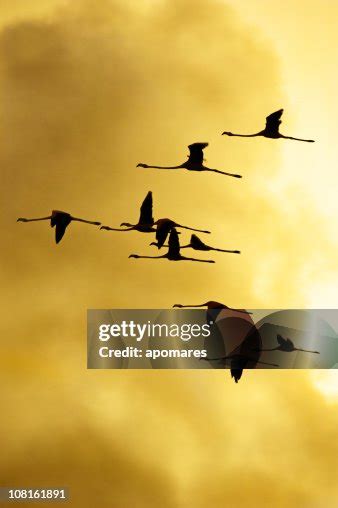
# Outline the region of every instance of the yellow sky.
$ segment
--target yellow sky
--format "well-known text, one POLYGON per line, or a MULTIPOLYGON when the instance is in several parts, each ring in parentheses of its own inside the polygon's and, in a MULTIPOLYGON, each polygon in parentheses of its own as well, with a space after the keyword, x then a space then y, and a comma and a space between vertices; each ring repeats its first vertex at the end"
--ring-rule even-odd
POLYGON ((0 434, 6 437, 0 466, 3 485, 68 484, 72 492, 72 506, 125 506, 209 507, 213 505, 285 507, 334 507, 338 500, 335 473, 337 466, 337 392, 328 390, 338 378, 326 380, 304 372, 248 372, 236 387, 225 372, 92 372, 86 370, 86 308, 171 307, 173 303, 200 302, 213 299, 239 307, 336 307, 337 187, 335 143, 337 132, 335 94, 337 47, 335 2, 245 0, 212 1, 175 0, 139 3, 108 0, 10 1, 0 5, 0 57, 2 202, 6 204, 1 218, 4 304, 1 376, 4 409, 0 423, 0 434), (48 223, 15 224, 17 216, 44 216, 54 208, 113 225, 137 220, 139 205, 148 190, 153 190, 155 218, 168 216, 185 224, 212 230, 208 243, 242 250, 241 256, 213 255, 217 263, 211 266, 127 259, 130 252, 152 254, 151 236, 135 233, 108 233, 80 224, 71 224, 61 244, 55 246, 48 223), (239 181, 212 174, 175 173, 136 169, 137 162, 171 165, 184 160, 188 144, 195 141, 210 141, 205 154, 209 166, 241 173, 245 177, 239 181), (317 140, 314 144, 220 137, 223 130, 256 131, 263 127, 265 115, 284 106, 283 132, 317 140))
MULTIPOLYGON (((311 0, 306 2, 299 1, 273 2, 262 0, 247 2, 243 10, 243 2, 231 1, 226 4, 230 4, 241 13, 242 18, 260 28, 262 38, 267 41, 271 41, 278 56, 282 70, 280 81, 287 98, 294 124, 294 128, 301 133, 302 125, 311 125, 313 136, 318 142, 313 150, 301 154, 293 144, 283 144, 282 162, 278 176, 270 184, 271 191, 276 193, 276 199, 280 200, 279 204, 288 215, 298 207, 308 206, 316 207, 322 216, 322 228, 327 230, 331 238, 337 238, 338 231, 336 218, 338 210, 336 195, 338 185, 336 172, 337 156, 335 148, 338 131, 336 119, 338 112, 337 102, 333 100, 336 77, 336 62, 338 57, 336 21, 338 14, 338 6, 336 2, 311 0), (290 201, 288 188, 297 186, 298 197, 290 201), (310 201, 304 205, 304 193, 309 196, 310 201)), ((332 301, 337 283, 337 270, 320 271, 320 281, 310 280, 307 299, 312 307, 322 307, 335 305, 332 301)))

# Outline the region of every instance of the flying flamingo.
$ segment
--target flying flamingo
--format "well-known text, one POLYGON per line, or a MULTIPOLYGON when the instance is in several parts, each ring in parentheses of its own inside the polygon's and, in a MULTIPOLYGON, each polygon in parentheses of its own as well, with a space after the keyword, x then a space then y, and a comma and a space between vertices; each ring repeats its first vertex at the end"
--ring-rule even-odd
POLYGON ((311 353, 320 354, 318 351, 313 351, 297 348, 295 347, 293 342, 288 338, 284 339, 281 335, 277 334, 277 340, 279 345, 277 347, 270 349, 262 349, 259 351, 273 351, 277 350, 285 352, 288 352, 299 351, 311 353))
POLYGON ((307 142, 314 142, 314 140, 302 139, 283 135, 279 131, 279 126, 282 122, 280 119, 282 115, 284 110, 281 109, 271 114, 266 117, 266 125, 263 130, 253 134, 237 134, 230 132, 224 131, 222 135, 234 136, 243 137, 251 137, 262 136, 267 138, 276 139, 280 138, 287 139, 302 141, 307 142))
POLYGON ((101 226, 101 230, 116 231, 129 231, 134 230, 145 233, 152 232, 156 231, 154 227, 153 208, 153 202, 152 193, 153 192, 149 191, 144 199, 140 208, 140 215, 139 220, 137 224, 123 223, 119 226, 126 226, 126 228, 121 229, 117 229, 106 226, 101 226))
MULTIPOLYGON (((207 307, 207 321, 213 323, 221 317, 223 311, 228 311, 224 317, 229 319, 233 324, 230 326, 231 334, 235 333, 237 346, 235 342, 235 348, 229 344, 224 344, 225 349, 230 348, 230 354, 215 358, 201 358, 201 360, 221 362, 225 366, 228 359, 230 362, 231 377, 237 382, 241 377, 244 368, 253 368, 258 361, 260 355, 257 349, 257 344, 261 344, 259 335, 250 316, 251 313, 243 309, 237 309, 229 307, 219 302, 213 301, 208 301, 203 304, 189 305, 176 304, 172 307, 184 308, 191 307, 207 307), (247 316, 240 317, 232 313, 241 313, 247 316), (219 310, 219 316, 214 314, 219 310), (236 326, 233 320, 235 320, 236 326)), ((212 343, 208 345, 212 348, 212 343)), ((267 364, 274 366, 276 364, 267 364)), ((214 340, 218 337, 216 335, 214 340)))
POLYGON ((211 260, 204 260, 186 257, 185 257, 180 254, 180 247, 179 243, 178 234, 175 228, 173 228, 170 233, 169 240, 169 248, 167 253, 161 256, 142 256, 135 254, 131 254, 128 258, 133 258, 140 259, 138 258, 157 259, 163 259, 165 258, 171 261, 181 261, 183 260, 200 262, 207 263, 215 263, 211 260))
POLYGON ((107 226, 101 226, 101 230, 116 231, 129 231, 134 230, 145 233, 156 232, 156 236, 163 245, 170 231, 174 227, 179 227, 207 233, 210 231, 197 230, 177 223, 169 219, 160 219, 155 222, 153 216, 153 201, 152 192, 149 190, 140 208, 140 216, 137 224, 121 223, 121 226, 127 226, 124 228, 120 229, 107 226), (155 230, 155 226, 157 226, 155 230))
POLYGON ((244 309, 238 309, 229 307, 221 303, 213 301, 208 301, 208 302, 201 304, 192 305, 188 305, 176 304, 172 306, 175 308, 186 308, 203 307, 207 307, 208 310, 219 309, 226 309, 237 312, 248 314, 252 314, 253 313, 247 311, 244 309))
POLYGON ((50 220, 51 227, 55 227, 55 239, 56 243, 60 242, 64 235, 67 227, 72 221, 77 221, 89 224, 98 225, 102 224, 99 222, 90 221, 79 218, 73 217, 69 213, 57 210, 53 210, 51 215, 46 217, 29 219, 25 218, 18 218, 16 222, 28 222, 37 221, 50 220))
MULTIPOLYGON (((240 250, 228 250, 216 248, 211 247, 205 244, 194 234, 191 235, 190 243, 181 247, 181 249, 184 248, 191 248, 195 250, 206 251, 215 251, 229 253, 240 254, 240 250)), ((158 242, 153 242, 149 245, 153 245, 158 246, 158 242)))
POLYGON ((168 169, 178 169, 182 168, 186 169, 190 171, 209 171, 237 178, 241 178, 241 175, 224 172, 217 169, 212 169, 207 167, 203 165, 204 158, 203 154, 203 150, 208 146, 208 143, 193 143, 188 146, 190 153, 188 160, 181 164, 176 166, 161 166, 149 165, 142 163, 137 164, 137 167, 147 168, 168 169))
POLYGON ((155 242, 159 250, 163 246, 168 235, 170 231, 174 228, 181 228, 210 234, 210 231, 197 229, 185 226, 177 223, 167 218, 163 218, 158 220, 154 223, 157 226, 156 231, 156 238, 157 242, 155 242))

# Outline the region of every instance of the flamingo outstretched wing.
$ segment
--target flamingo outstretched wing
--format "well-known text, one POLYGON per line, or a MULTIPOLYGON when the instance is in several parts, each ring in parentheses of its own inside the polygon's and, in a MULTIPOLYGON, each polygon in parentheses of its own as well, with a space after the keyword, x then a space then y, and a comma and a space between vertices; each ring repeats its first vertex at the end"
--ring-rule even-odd
POLYGON ((205 142, 203 143, 197 142, 199 143, 194 143, 189 145, 188 147, 190 152, 189 159, 188 157, 189 162, 202 165, 204 157, 203 153, 203 149, 207 147, 208 145, 209 144, 205 142))
POLYGON ((153 211, 153 202, 152 193, 153 192, 149 191, 146 196, 140 208, 140 214, 139 223, 142 224, 152 225, 154 224, 153 211))
POLYGON ((57 222, 55 226, 55 239, 56 243, 59 243, 63 237, 65 233, 67 227, 69 223, 68 224, 64 221, 59 221, 61 222, 57 222))
POLYGON ((294 345, 293 341, 289 338, 286 338, 286 342, 288 346, 290 349, 294 349, 294 345))
POLYGON ((173 228, 174 224, 170 219, 161 219, 157 221, 156 235, 157 245, 158 243, 158 248, 161 248, 164 244, 171 229, 173 228))
POLYGON ((72 219, 71 215, 69 213, 60 211, 58 210, 53 210, 50 222, 51 227, 55 227, 55 239, 56 243, 59 243, 63 237, 65 233, 67 227, 70 223, 72 219))
POLYGON ((192 247, 198 250, 203 250, 207 248, 208 248, 208 246, 202 242, 202 241, 197 235, 193 234, 191 236, 190 243, 192 247))
POLYGON ((242 359, 236 358, 237 359, 232 359, 230 363, 230 368, 231 376, 237 384, 240 379, 241 379, 246 362, 242 359))
POLYGON ((281 346, 285 345, 286 340, 279 334, 277 334, 277 340, 279 345, 281 346))
POLYGON ((175 228, 172 228, 169 238, 169 249, 168 253, 173 257, 176 258, 179 256, 180 252, 180 246, 179 241, 178 234, 175 228))
POLYGON ((271 133, 278 133, 279 129, 279 125, 282 123, 281 118, 282 115, 284 110, 282 109, 272 113, 266 117, 266 125, 265 129, 271 133))

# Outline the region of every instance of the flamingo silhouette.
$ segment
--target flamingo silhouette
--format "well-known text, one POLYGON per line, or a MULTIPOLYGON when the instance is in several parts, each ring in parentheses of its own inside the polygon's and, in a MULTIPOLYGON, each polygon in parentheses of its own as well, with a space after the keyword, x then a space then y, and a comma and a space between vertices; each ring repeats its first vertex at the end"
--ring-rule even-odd
POLYGON ((51 215, 46 217, 29 219, 25 218, 18 218, 16 222, 28 222, 37 221, 50 220, 51 227, 55 227, 55 239, 56 243, 60 242, 64 235, 67 227, 72 221, 77 221, 89 224, 96 225, 100 225, 100 222, 84 220, 84 219, 73 217, 69 213, 57 210, 53 210, 51 215))
POLYGON ((121 223, 121 226, 127 226, 121 229, 117 228, 112 228, 108 226, 101 226, 101 230, 116 231, 129 231, 134 230, 145 233, 156 232, 156 238, 158 238, 160 248, 165 241, 170 231, 174 227, 178 227, 206 233, 211 233, 207 231, 191 228, 177 223, 168 218, 160 219, 155 222, 153 216, 153 201, 152 192, 149 190, 140 208, 140 216, 137 224, 121 223))
MULTIPOLYGON (((243 322, 248 321, 250 328, 245 330, 245 338, 235 349, 232 353, 221 357, 213 358, 201 358, 201 360, 221 362, 225 368, 226 361, 230 361, 231 376, 235 381, 237 383, 241 377, 244 369, 248 367, 251 368, 253 363, 258 363, 259 352, 253 348, 253 343, 255 344, 259 337, 257 337, 257 332, 250 317, 244 318, 240 318, 230 312, 228 317, 234 318, 243 322)), ((191 307, 207 307, 208 311, 214 313, 217 311, 222 311, 222 309, 249 315, 252 314, 244 309, 237 309, 229 307, 219 302, 213 301, 208 301, 203 304, 189 305, 176 304, 172 307, 184 308, 191 307)), ((208 320, 212 319, 212 322, 215 321, 215 316, 209 315, 208 320)), ((277 366, 274 364, 266 364, 268 365, 277 366)))
POLYGON ((186 257, 182 256, 180 253, 180 247, 179 243, 178 234, 175 228, 173 228, 170 233, 169 240, 169 248, 167 253, 161 256, 142 256, 135 254, 131 254, 128 258, 133 258, 140 259, 138 258, 157 259, 161 259, 165 258, 171 261, 183 261, 183 260, 200 262, 207 263, 214 263, 214 260, 204 260, 186 257))
POLYGON ((314 140, 302 139, 284 135, 279 132, 279 126, 282 122, 280 119, 282 115, 284 110, 281 109, 271 114, 266 117, 266 125, 263 130, 253 134, 237 134, 230 132, 225 131, 221 134, 224 135, 242 137, 251 137, 262 136, 267 138, 276 139, 280 138, 308 142, 314 142, 314 140))
POLYGON ((158 219, 154 224, 157 226, 156 231, 156 240, 158 241, 153 243, 160 249, 163 246, 168 235, 173 228, 181 228, 200 232, 210 234, 210 231, 197 229, 182 225, 175 222, 170 219, 166 218, 158 219))
POLYGON ((154 227, 153 208, 153 200, 152 193, 153 192, 149 191, 146 196, 141 205, 140 210, 140 215, 139 220, 137 224, 132 224, 125 222, 120 224, 120 226, 126 226, 126 228, 121 229, 113 228, 106 226, 101 226, 100 230, 117 231, 129 231, 134 230, 145 233, 152 232, 156 231, 154 227))
POLYGON ((175 304, 172 306, 175 308, 182 308, 207 307, 208 310, 219 309, 226 309, 242 313, 248 314, 252 314, 251 312, 247 311, 244 309, 238 309, 229 307, 221 303, 214 301, 209 301, 202 304, 189 305, 175 304))
POLYGON ((186 169, 190 171, 209 171, 237 178, 241 178, 241 175, 225 172, 221 171, 217 169, 212 169, 207 167, 203 165, 204 158, 203 154, 203 150, 208 146, 208 143, 193 143, 188 146, 190 153, 188 160, 181 164, 176 166, 161 166, 149 165, 142 163, 137 164, 137 167, 147 168, 166 169, 178 169, 182 168, 186 169))
POLYGON ((288 338, 284 339, 281 335, 277 334, 277 340, 279 345, 277 347, 269 349, 262 349, 259 351, 271 351, 280 350, 278 351, 288 352, 299 351, 311 353, 320 354, 318 351, 314 351, 297 348, 295 347, 293 342, 288 338))
MULTIPOLYGON (((211 247, 205 244, 194 234, 191 235, 190 243, 181 247, 181 249, 186 248, 191 248, 195 250, 206 251, 215 251, 229 253, 240 254, 240 250, 228 250, 211 247)), ((149 245, 153 245, 158 246, 158 242, 153 242, 149 245)))

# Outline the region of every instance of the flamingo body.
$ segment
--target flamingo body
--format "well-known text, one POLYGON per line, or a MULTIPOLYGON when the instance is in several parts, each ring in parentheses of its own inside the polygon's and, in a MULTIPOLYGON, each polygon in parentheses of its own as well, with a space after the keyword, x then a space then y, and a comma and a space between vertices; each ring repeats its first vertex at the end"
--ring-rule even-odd
POLYGON ((53 210, 50 216, 45 217, 28 219, 19 217, 16 222, 32 222, 37 221, 50 220, 50 224, 53 229, 55 226, 55 240, 57 244, 61 241, 69 224, 73 221, 77 221, 82 222, 89 224, 95 225, 99 225, 102 223, 95 221, 91 221, 75 217, 66 212, 58 210, 53 210))
POLYGON ((289 352, 298 351, 312 353, 317 354, 321 354, 317 351, 309 350, 305 350, 300 348, 296 348, 293 342, 290 338, 284 338, 279 334, 277 334, 277 338, 278 346, 274 348, 268 349, 261 349, 261 351, 276 351, 278 350, 284 352, 289 352))
POLYGON ((153 198, 152 193, 153 192, 149 191, 143 201, 140 208, 140 214, 139 219, 137 224, 133 224, 124 222, 119 226, 127 226, 122 229, 114 228, 107 226, 101 226, 101 230, 116 231, 129 231, 133 230, 144 233, 148 233, 156 231, 154 227, 153 208, 153 198))
POLYGON ((133 258, 140 259, 138 258, 157 259, 163 259, 165 258, 171 261, 185 261, 183 260, 191 261, 207 263, 214 263, 214 260, 203 260, 182 256, 180 253, 180 247, 177 230, 173 227, 170 232, 169 241, 169 247, 167 253, 161 256, 142 256, 135 254, 131 254, 128 258, 133 258))
POLYGON ((205 142, 199 142, 188 145, 189 155, 187 160, 183 163, 176 166, 162 166, 150 165, 143 163, 137 164, 137 167, 147 168, 166 169, 185 169, 190 171, 194 171, 198 172, 205 171, 215 172, 221 174, 237 178, 241 178, 241 175, 225 172, 215 169, 209 168, 203 165, 204 157, 203 151, 209 144, 205 142))
POLYGON ((156 221, 155 224, 157 226, 156 231, 156 238, 157 242, 156 244, 159 250, 163 246, 169 233, 175 228, 180 228, 192 230, 210 234, 210 231, 197 229, 182 225, 175 222, 167 218, 163 218, 156 221))

